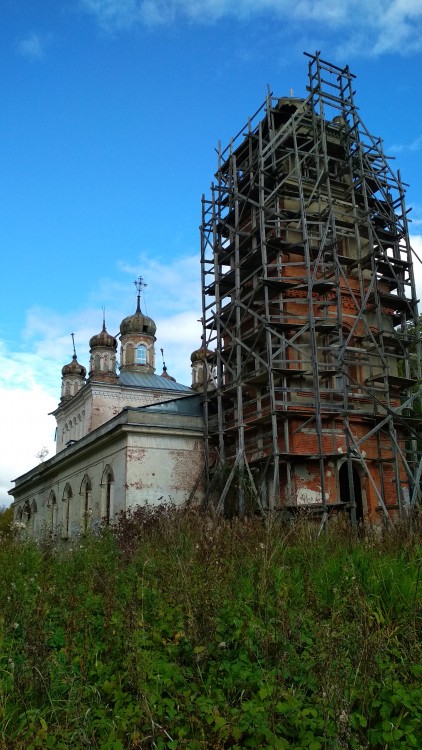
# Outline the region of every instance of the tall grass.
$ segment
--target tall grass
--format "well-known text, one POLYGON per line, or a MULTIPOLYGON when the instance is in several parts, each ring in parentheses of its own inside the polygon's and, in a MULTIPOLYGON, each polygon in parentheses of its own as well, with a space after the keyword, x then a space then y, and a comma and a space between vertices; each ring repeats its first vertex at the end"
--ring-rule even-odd
POLYGON ((290 526, 251 519, 227 521, 190 510, 163 507, 155 510, 146 508, 122 516, 114 531, 107 529, 98 537, 84 537, 59 548, 5 540, 0 551, 0 750, 55 748, 116 750, 150 748, 189 748, 196 749, 255 748, 329 750, 345 748, 390 750, 422 747, 422 531, 417 522, 359 534, 340 522, 318 537, 315 526, 304 520, 290 526))

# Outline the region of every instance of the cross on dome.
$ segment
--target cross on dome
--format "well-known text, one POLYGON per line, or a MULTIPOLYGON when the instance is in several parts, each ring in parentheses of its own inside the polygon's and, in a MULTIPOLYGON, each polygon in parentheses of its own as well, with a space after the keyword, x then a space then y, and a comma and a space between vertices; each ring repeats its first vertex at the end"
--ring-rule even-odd
POLYGON ((136 288, 138 293, 137 298, 137 312, 140 312, 140 302, 141 292, 147 285, 144 281, 142 276, 139 276, 139 278, 133 282, 136 288))

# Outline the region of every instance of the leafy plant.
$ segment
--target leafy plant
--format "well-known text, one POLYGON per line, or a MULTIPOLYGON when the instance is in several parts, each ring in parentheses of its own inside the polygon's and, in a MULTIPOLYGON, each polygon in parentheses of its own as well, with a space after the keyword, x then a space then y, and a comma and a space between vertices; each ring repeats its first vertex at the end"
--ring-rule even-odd
POLYGON ((394 526, 389 532, 358 535, 349 527, 332 527, 319 538, 305 518, 292 527, 251 518, 224 520, 196 510, 168 507, 140 509, 121 516, 116 527, 58 547, 6 540, 0 549, 0 750, 31 750, 35 748, 125 750, 188 748, 202 750, 257 748, 324 750, 390 750, 422 747, 422 715, 421 660, 422 604, 419 580, 422 555, 422 532, 418 523, 394 526))

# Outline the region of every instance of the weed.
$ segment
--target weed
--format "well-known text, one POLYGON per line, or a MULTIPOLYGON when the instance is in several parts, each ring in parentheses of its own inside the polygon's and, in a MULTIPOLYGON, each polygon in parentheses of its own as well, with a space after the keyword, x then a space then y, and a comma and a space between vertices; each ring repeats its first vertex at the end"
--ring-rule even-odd
POLYGON ((422 747, 422 673, 421 526, 415 521, 375 533, 371 528, 360 534, 340 523, 319 536, 305 518, 291 525, 251 518, 226 520, 194 510, 162 506, 122 514, 114 528, 105 528, 99 535, 57 548, 5 539, 0 551, 2 578, 0 593, 0 750, 64 749, 133 750, 185 748, 204 750, 275 748, 282 750, 391 750, 422 747))

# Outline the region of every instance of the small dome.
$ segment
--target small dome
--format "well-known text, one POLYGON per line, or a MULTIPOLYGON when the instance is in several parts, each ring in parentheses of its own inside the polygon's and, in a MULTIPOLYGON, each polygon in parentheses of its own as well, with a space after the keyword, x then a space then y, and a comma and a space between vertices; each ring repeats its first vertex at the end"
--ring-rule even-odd
POLYGON ((332 121, 334 125, 339 126, 343 126, 347 124, 347 123, 344 117, 340 115, 338 115, 334 117, 332 121))
POLYGON ((120 331, 121 335, 130 334, 145 334, 150 336, 154 336, 156 332, 156 324, 151 318, 143 314, 139 308, 135 314, 127 317, 120 323, 120 331))
POLYGON ((165 366, 165 362, 163 365, 163 371, 161 375, 161 377, 165 378, 174 382, 176 382, 176 379, 170 375, 168 374, 166 364, 165 366))
POLYGON ((191 356, 191 360, 192 364, 202 360, 207 359, 213 358, 213 353, 205 347, 201 345, 201 347, 193 352, 192 352, 191 356))
POLYGON ((120 325, 120 333, 122 336, 126 334, 144 334, 150 336, 154 336, 156 332, 156 324, 151 318, 142 314, 140 303, 141 290, 147 286, 144 282, 142 276, 136 281, 134 282, 138 293, 137 296, 137 307, 134 315, 124 318, 120 325))
POLYGON ((102 331, 98 334, 93 336, 90 340, 89 345, 91 349, 98 347, 105 348, 110 348, 116 351, 117 349, 117 339, 108 333, 105 327, 105 323, 103 323, 102 331))
POLYGON ((77 359, 76 354, 74 354, 71 362, 62 368, 62 376, 65 377, 71 375, 76 375, 85 378, 86 374, 86 368, 78 363, 77 359))

